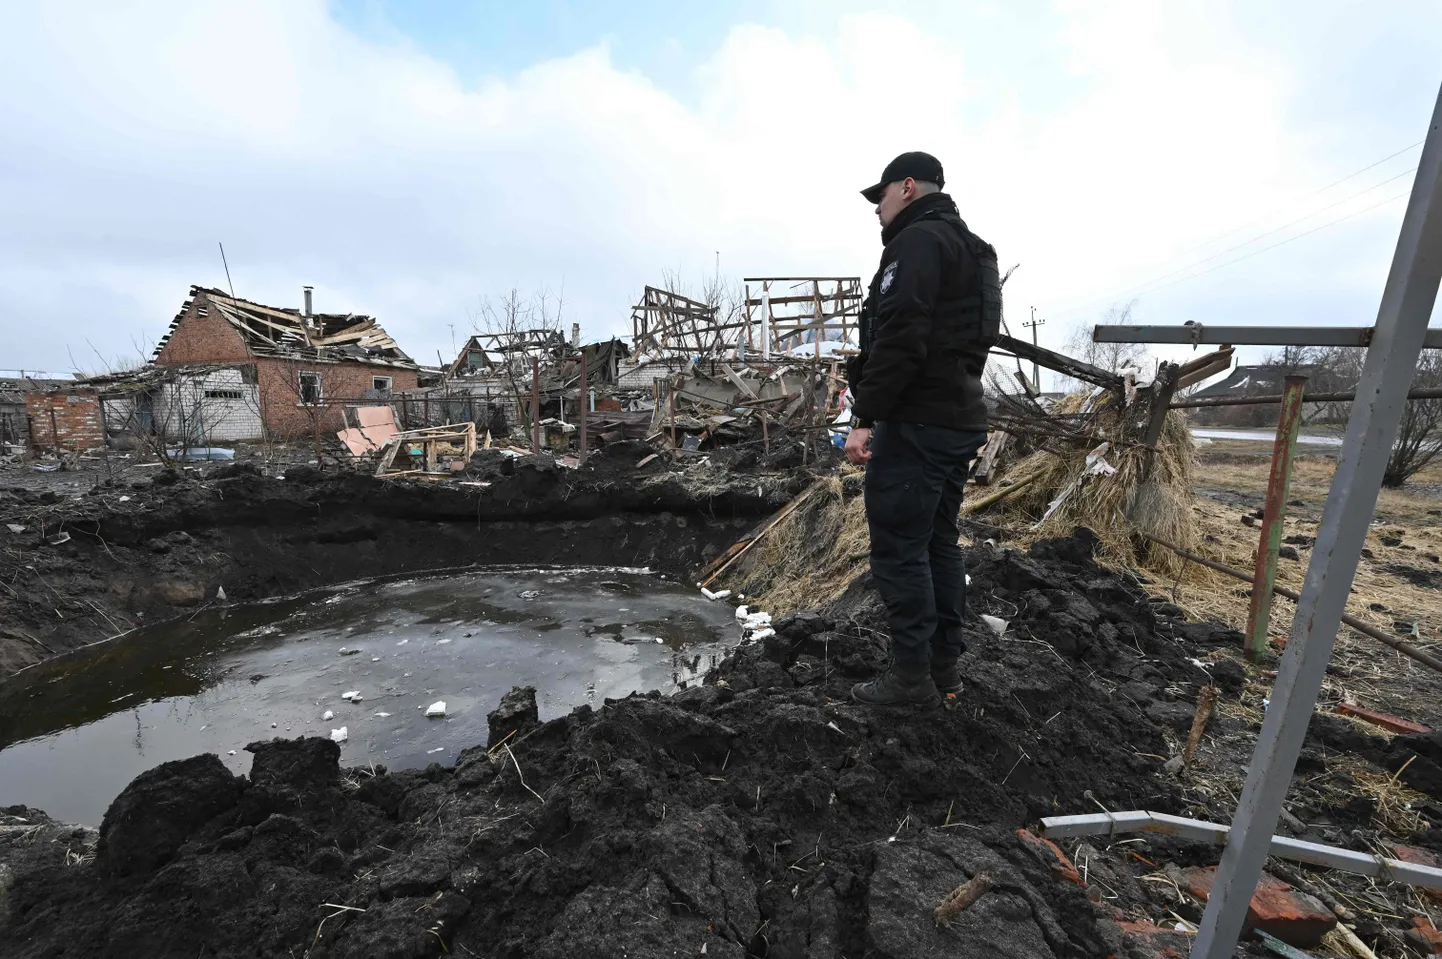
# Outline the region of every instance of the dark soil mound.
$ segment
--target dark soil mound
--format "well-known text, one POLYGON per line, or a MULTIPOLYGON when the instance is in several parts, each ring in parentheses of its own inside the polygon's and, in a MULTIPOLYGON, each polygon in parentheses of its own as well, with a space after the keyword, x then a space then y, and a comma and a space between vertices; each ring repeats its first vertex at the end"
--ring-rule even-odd
POLYGON ((1174 787, 1152 774, 1168 751, 1159 723, 1175 724, 1190 708, 1167 697, 1209 677, 1187 658, 1196 651, 1131 583, 1092 564, 1085 538, 1024 554, 981 552, 972 558, 973 586, 993 609, 1012 609, 1007 637, 976 629, 963 665, 967 688, 955 705, 876 710, 850 703, 848 687, 884 664, 884 639, 861 618, 841 621, 814 613, 780 619, 775 637, 737 650, 700 685, 675 694, 634 696, 529 728, 524 694, 513 694, 493 729, 522 730, 504 741, 463 752, 454 767, 388 774, 378 767, 340 771, 328 741, 256 743, 253 774, 242 789, 197 777, 210 818, 187 828, 175 853, 119 883, 93 865, 64 865, 60 842, 0 850, 17 874, 0 921, 0 939, 12 956, 312 956, 656 957, 1012 956, 1033 958, 1106 956, 1114 936, 1079 887, 1053 881, 1045 860, 1013 831, 1043 815, 1107 808, 1180 811, 1174 787), (997 888, 947 929, 936 928, 931 912, 950 889, 985 869, 997 888))

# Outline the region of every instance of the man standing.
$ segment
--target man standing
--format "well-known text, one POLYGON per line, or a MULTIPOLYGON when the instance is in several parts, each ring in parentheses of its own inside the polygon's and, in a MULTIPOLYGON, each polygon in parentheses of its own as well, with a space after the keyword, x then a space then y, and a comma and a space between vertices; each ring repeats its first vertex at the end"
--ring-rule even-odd
POLYGON ((892 663, 883 676, 852 688, 857 702, 882 705, 928 702, 962 688, 957 661, 966 647, 960 630, 965 608, 965 575, 957 522, 969 464, 986 439, 987 417, 981 381, 988 350, 997 340, 1001 314, 1001 294, 995 250, 968 230, 951 198, 940 191, 945 182, 940 162, 924 152, 903 153, 887 166, 879 183, 861 192, 876 208, 885 249, 862 310, 860 351, 847 370, 854 395, 852 430, 845 447, 851 463, 866 464, 864 499, 871 542, 870 565, 890 623, 892 663))

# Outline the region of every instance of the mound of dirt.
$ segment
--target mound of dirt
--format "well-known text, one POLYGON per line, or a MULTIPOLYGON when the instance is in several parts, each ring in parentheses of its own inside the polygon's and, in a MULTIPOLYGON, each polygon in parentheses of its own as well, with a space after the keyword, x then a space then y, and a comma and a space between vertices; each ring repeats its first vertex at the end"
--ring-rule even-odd
POLYGON ((1106 807, 1178 811, 1176 789, 1153 773, 1168 748, 1162 729, 1180 716, 1169 696, 1209 677, 1188 659, 1196 650, 1134 585, 1090 561, 1091 539, 1085 536, 1020 553, 983 551, 972 558, 973 589, 992 607, 1014 610, 1006 637, 975 629, 962 664, 967 689, 953 705, 877 710, 850 702, 848 687, 884 665, 885 643, 866 615, 799 614, 777 621, 775 637, 737 649, 701 684, 668 697, 641 694, 531 727, 525 689, 510 694, 493 727, 518 733, 462 753, 455 765, 391 774, 378 766, 340 770, 335 744, 320 740, 257 742, 249 779, 218 777, 204 759, 171 764, 138 777, 107 814, 106 851, 90 863, 88 833, 53 842, 0 841, 0 861, 15 877, 0 906, 0 938, 15 956, 429 956, 572 957, 577 955, 830 957, 843 955, 1084 957, 1115 951, 1117 928, 1078 886, 1055 882, 1046 859, 1014 831, 1041 816, 1106 807), (943 895, 982 870, 997 887, 945 929, 931 919, 943 895), (122 883, 111 878, 116 835, 164 819, 122 883))
POLYGON ((307 466, 290 469, 281 481, 246 464, 228 465, 204 476, 167 472, 128 487, 100 485, 84 495, 0 489, 0 632, 0 677, 55 654, 214 602, 222 586, 230 602, 260 599, 356 579, 486 563, 646 565, 671 574, 694 569, 737 539, 758 518, 776 511, 813 479, 806 473, 743 475, 700 466, 683 472, 634 472, 634 460, 599 457, 594 468, 566 469, 547 456, 508 458, 496 451, 478 453, 472 484, 385 482, 357 474, 326 474, 307 466))

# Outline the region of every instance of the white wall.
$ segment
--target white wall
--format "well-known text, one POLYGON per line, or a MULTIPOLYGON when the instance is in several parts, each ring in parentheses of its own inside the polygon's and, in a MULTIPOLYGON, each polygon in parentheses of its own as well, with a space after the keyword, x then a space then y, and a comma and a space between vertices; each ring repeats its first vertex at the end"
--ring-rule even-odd
POLYGON ((185 375, 177 381, 163 386, 155 402, 155 424, 168 438, 198 445, 218 444, 263 439, 258 386, 244 381, 239 369, 218 369, 202 373, 185 375))

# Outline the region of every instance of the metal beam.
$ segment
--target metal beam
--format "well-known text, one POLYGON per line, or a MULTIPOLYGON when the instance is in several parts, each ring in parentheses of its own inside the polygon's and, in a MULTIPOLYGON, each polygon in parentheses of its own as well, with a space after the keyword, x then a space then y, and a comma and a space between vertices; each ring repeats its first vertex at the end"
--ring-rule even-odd
MULTIPOLYGON (((1153 833, 1219 845, 1227 843, 1234 828, 1220 824, 1143 810, 1050 817, 1041 819, 1043 837, 1050 839, 1060 839, 1133 833, 1153 833)), ((1311 842, 1274 835, 1268 838, 1267 850, 1271 856, 1442 891, 1442 869, 1311 842)), ((1245 901, 1252 897, 1249 890, 1245 901)))
MULTIPOLYGON (((1223 407, 1227 406, 1276 404, 1284 401, 1286 394, 1269 394, 1246 396, 1198 396, 1176 400, 1171 403, 1171 409, 1223 407)), ((1357 398, 1355 392, 1335 392, 1331 393, 1306 393, 1301 402, 1309 403, 1352 402, 1357 398)), ((1442 399, 1442 388, 1417 388, 1408 392, 1406 400, 1442 399)))
MULTIPOLYGON (((1210 325, 1190 322, 1180 326, 1128 325, 1097 325, 1093 331, 1093 341, 1099 343, 1128 343, 1202 345, 1270 345, 1367 347, 1371 344, 1374 334, 1373 327, 1310 327, 1210 325)), ((1425 330, 1424 348, 1442 348, 1442 328, 1425 330)))
POLYGON ((1442 95, 1439 91, 1373 331, 1339 459, 1298 603, 1291 636, 1280 664, 1269 706, 1190 959, 1230 959, 1245 923, 1249 902, 1257 885, 1331 654, 1421 349, 1442 277, 1442 95))

